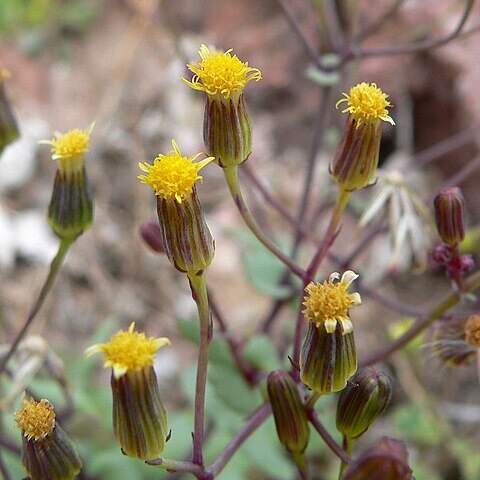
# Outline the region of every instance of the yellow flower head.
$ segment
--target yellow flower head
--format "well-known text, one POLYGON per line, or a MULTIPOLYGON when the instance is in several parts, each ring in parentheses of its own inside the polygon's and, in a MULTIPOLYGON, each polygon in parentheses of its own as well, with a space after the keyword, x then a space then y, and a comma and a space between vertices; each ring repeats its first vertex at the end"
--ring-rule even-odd
POLYGON ((32 438, 37 441, 43 439, 54 430, 56 422, 56 415, 52 404, 44 399, 43 399, 38 402, 32 397, 28 401, 24 392, 22 396, 22 407, 15 413, 17 426, 28 440, 32 438))
POLYGON ((172 140, 173 150, 165 155, 159 154, 154 160, 153 166, 146 162, 139 163, 139 167, 147 174, 138 176, 141 182, 147 184, 154 190, 156 195, 165 198, 174 198, 180 203, 192 192, 194 185, 197 180, 202 180, 202 177, 198 174, 199 170, 209 163, 214 160, 214 157, 209 157, 197 163, 194 163, 195 159, 202 153, 199 153, 191 157, 182 156, 176 142, 172 140))
POLYGON ((260 69, 249 67, 248 62, 243 62, 235 55, 231 54, 232 49, 223 52, 215 50, 210 50, 207 46, 202 44, 198 53, 202 60, 197 64, 188 64, 187 66, 194 75, 191 82, 182 77, 182 80, 193 89, 206 92, 209 96, 227 100, 237 97, 242 93, 247 83, 252 80, 259 81, 261 77, 260 69))
POLYGON ((306 288, 307 295, 304 298, 303 305, 306 307, 303 312, 307 321, 314 323, 319 327, 323 323, 327 332, 331 333, 335 332, 338 320, 343 328, 343 334, 353 332, 353 326, 348 314, 349 308, 353 305, 357 305, 361 304, 361 298, 358 292, 350 293, 348 291, 350 284, 359 276, 351 270, 344 272, 341 278, 339 273, 335 272, 331 274, 328 281, 324 281, 323 284, 310 283, 306 288))
POLYGON ((88 151, 90 135, 94 127, 94 122, 85 130, 75 129, 71 130, 64 134, 58 132, 54 132, 55 139, 42 141, 39 143, 42 143, 51 145, 52 159, 57 160, 71 160, 83 156, 88 151))
POLYGON ((11 75, 9 71, 5 69, 0 67, 0 85, 2 84, 5 79, 7 79, 11 77, 11 75))
POLYGON ((170 345, 170 339, 163 337, 157 338, 149 337, 148 339, 144 333, 134 332, 135 325, 134 321, 130 326, 128 331, 121 330, 114 335, 108 343, 93 345, 86 350, 85 354, 89 356, 95 353, 102 352, 105 358, 104 367, 113 367, 114 378, 119 378, 129 371, 136 372, 153 365, 155 354, 159 349, 166 345, 170 345))
POLYGON ((374 83, 370 84, 363 82, 351 88, 349 94, 342 93, 346 97, 336 102, 336 109, 343 102, 347 102, 347 107, 341 111, 343 113, 348 112, 353 116, 357 123, 357 128, 363 124, 370 124, 375 123, 381 120, 388 122, 393 125, 396 124, 388 114, 387 108, 392 106, 387 99, 389 97, 374 83))
POLYGON ((473 315, 469 317, 465 325, 465 338, 468 343, 475 348, 480 349, 480 315, 473 315))

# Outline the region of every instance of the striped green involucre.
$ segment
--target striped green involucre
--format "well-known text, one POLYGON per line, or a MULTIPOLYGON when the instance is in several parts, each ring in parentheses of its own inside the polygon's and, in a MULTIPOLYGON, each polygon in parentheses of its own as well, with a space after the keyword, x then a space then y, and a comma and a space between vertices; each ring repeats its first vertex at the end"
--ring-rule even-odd
POLYGON ((390 401, 392 393, 392 384, 390 378, 384 372, 377 372, 373 367, 367 367, 359 370, 350 380, 351 384, 346 387, 340 394, 337 407, 336 420, 337 429, 346 436, 353 439, 362 435, 385 409, 388 405, 390 401))
POLYGON ((214 255, 214 241, 205 221, 202 208, 197 195, 195 186, 190 194, 180 203, 173 198, 163 198, 157 195, 157 210, 165 253, 171 262, 179 271, 196 274, 204 270, 212 262, 214 255))
POLYGON ((323 394, 329 394, 343 389, 350 378, 356 371, 358 363, 353 332, 343 334, 342 325, 338 322, 334 333, 328 333, 323 324, 318 327, 313 323, 309 322, 307 332, 302 346, 300 358, 300 374, 302 382, 314 391, 323 394))
POLYGON ((163 451, 168 433, 167 418, 166 413, 160 397, 155 373, 152 366, 136 372, 129 372, 116 379, 112 373, 111 383, 113 398, 113 423, 114 433, 124 454, 144 460, 156 459, 163 451))
POLYGON ((73 480, 82 468, 82 463, 79 457, 75 446, 73 442, 57 422, 52 432, 43 439, 35 440, 34 438, 28 439, 24 436, 22 438, 23 447, 22 462, 29 475, 31 480, 73 480))
POLYGON ((218 100, 207 97, 204 114, 203 136, 208 155, 215 157, 215 161, 222 167, 230 167, 237 166, 244 162, 251 153, 252 143, 252 133, 248 111, 244 103, 243 94, 238 97, 227 100, 218 100))
POLYGON ((3 79, 1 77, 1 70, 0 73, 0 154, 5 147, 16 140, 20 135, 17 123, 15 118, 6 93, 3 79))
POLYGON ((81 170, 68 173, 57 170, 48 212, 48 220, 52 229, 60 238, 73 240, 83 233, 91 224, 93 219, 93 201, 85 168, 84 166, 81 170))
POLYGON ((293 453, 302 453, 308 444, 310 434, 307 417, 304 406, 295 383, 291 376, 287 372, 281 371, 275 371, 270 373, 267 383, 269 397, 275 421, 276 428, 279 439, 283 446, 289 451, 293 453))
POLYGON ((349 115, 335 154, 331 167, 331 174, 338 185, 343 189, 347 191, 352 191, 366 187, 372 182, 378 165, 382 126, 381 122, 369 123, 358 126, 352 115, 349 115))

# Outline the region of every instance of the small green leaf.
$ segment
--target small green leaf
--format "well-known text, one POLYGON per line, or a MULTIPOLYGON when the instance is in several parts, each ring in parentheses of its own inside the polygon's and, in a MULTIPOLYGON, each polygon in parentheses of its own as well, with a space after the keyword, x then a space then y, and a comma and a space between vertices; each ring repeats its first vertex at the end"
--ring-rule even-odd
POLYGON ((264 335, 256 335, 250 339, 244 350, 244 355, 246 359, 255 366, 266 371, 271 371, 277 369, 280 361, 276 347, 268 336, 264 335))

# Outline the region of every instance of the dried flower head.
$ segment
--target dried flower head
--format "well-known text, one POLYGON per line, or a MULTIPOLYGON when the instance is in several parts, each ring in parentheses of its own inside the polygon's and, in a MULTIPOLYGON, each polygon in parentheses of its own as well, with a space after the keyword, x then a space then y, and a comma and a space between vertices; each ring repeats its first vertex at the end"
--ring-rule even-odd
POLYGON ((138 176, 141 182, 150 186, 154 191, 157 196, 169 199, 174 198, 180 203, 191 193, 197 180, 202 180, 202 177, 197 173, 215 158, 209 157, 197 163, 193 163, 201 153, 199 153, 191 157, 182 156, 175 140, 172 140, 172 144, 173 150, 164 155, 160 153, 154 160, 153 166, 146 162, 139 163, 139 167, 147 174, 138 176))
POLYGON ((206 92, 209 96, 227 100, 240 96, 248 82, 252 80, 259 81, 261 78, 261 73, 259 69, 250 67, 247 62, 243 62, 235 55, 231 55, 232 49, 223 52, 215 50, 210 50, 206 45, 202 44, 198 53, 201 59, 199 63, 195 64, 188 64, 187 66, 194 75, 190 82, 182 77, 182 80, 193 89, 206 92))
POLYGON ((465 338, 468 343, 476 349, 480 349, 480 315, 471 315, 468 319, 465 325, 465 338))
POLYGON ((56 420, 56 416, 53 405, 45 399, 36 402, 33 397, 28 400, 24 391, 22 398, 22 407, 15 413, 17 425, 27 439, 41 440, 51 433, 55 427, 56 420))
POLYGON ((127 332, 120 329, 107 343, 94 345, 88 348, 85 352, 87 356, 100 352, 104 354, 105 360, 104 367, 112 367, 115 378, 119 378, 127 372, 136 372, 152 366, 154 361, 155 353, 161 348, 166 345, 170 345, 170 340, 165 337, 156 338, 148 337, 143 333, 134 332, 135 322, 132 322, 127 332))
POLYGON ((388 96, 374 83, 370 84, 363 82, 354 86, 350 89, 349 94, 343 93, 345 97, 336 103, 336 108, 343 103, 347 103, 347 107, 341 111, 344 113, 349 112, 355 120, 357 128, 364 124, 369 124, 376 123, 382 120, 395 126, 395 123, 388 113, 387 107, 392 107, 391 103, 387 100, 388 96))
POLYGON ((352 332, 353 326, 348 314, 348 312, 351 306, 361 304, 361 298, 359 292, 349 293, 348 291, 350 284, 359 276, 351 270, 347 270, 342 276, 337 272, 332 273, 329 278, 321 284, 310 283, 306 288, 307 296, 305 296, 303 304, 306 308, 303 310, 306 320, 314 324, 319 328, 323 323, 327 332, 334 333, 338 322, 340 322, 343 332, 348 333, 352 332))

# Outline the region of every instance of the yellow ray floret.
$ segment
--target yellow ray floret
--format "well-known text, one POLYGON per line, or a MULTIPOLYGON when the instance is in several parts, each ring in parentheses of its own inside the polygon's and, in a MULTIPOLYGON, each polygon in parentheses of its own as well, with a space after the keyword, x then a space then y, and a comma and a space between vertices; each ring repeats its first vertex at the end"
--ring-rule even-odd
POLYGON ((161 154, 154 159, 153 165, 146 163, 139 163, 139 168, 147 174, 138 176, 141 182, 147 184, 154 190, 156 195, 165 198, 174 198, 180 203, 192 192, 195 182, 203 178, 197 173, 207 164, 214 160, 214 157, 209 157, 199 162, 194 163, 197 157, 202 154, 199 153, 191 157, 182 156, 176 142, 172 139, 172 144, 173 150, 165 155, 161 154))
POLYGON ((249 67, 248 62, 243 62, 235 55, 231 55, 232 49, 223 52, 215 50, 211 50, 205 45, 201 45, 199 53, 201 60, 198 64, 188 64, 187 66, 194 75, 190 82, 182 77, 183 81, 192 88, 196 90, 205 91, 209 96, 222 97, 227 100, 237 95, 241 94, 247 83, 253 80, 258 81, 262 78, 260 70, 256 68, 249 67))
POLYGON ((39 143, 47 144, 51 145, 52 159, 57 160, 68 160, 75 159, 84 155, 89 150, 89 145, 90 135, 94 127, 94 122, 85 130, 75 129, 71 130, 64 134, 58 132, 54 132, 55 139, 40 141, 39 143))
POLYGON ((351 306, 361 304, 361 298, 358 292, 350 293, 348 291, 350 284, 359 276, 351 270, 344 272, 341 278, 339 273, 335 272, 330 275, 329 280, 325 281, 321 284, 310 283, 306 288, 307 295, 304 298, 303 305, 306 307, 303 312, 307 321, 314 323, 319 327, 324 324, 327 332, 331 333, 335 332, 338 320, 342 326, 343 333, 349 333, 353 331, 353 326, 348 314, 348 312, 351 306))
POLYGON ((53 406, 51 403, 44 399, 37 402, 32 397, 28 400, 24 391, 22 398, 22 407, 15 413, 17 426, 28 440, 32 438, 35 440, 39 440, 44 438, 52 432, 55 427, 56 417, 53 406))
POLYGON ((387 100, 388 96, 374 83, 370 84, 363 82, 351 88, 349 94, 342 93, 346 97, 336 102, 336 109, 343 102, 347 102, 347 107, 341 111, 344 113, 349 112, 355 119, 358 127, 363 124, 370 124, 382 120, 394 125, 396 124, 388 114, 387 107, 392 107, 391 103, 387 100))
POLYGON ((104 354, 104 367, 112 367, 115 378, 119 378, 128 372, 136 372, 153 365, 155 354, 159 349, 166 345, 170 345, 170 339, 163 337, 157 338, 149 337, 147 338, 145 334, 134 331, 135 323, 133 322, 130 326, 128 331, 119 330, 107 343, 94 345, 88 348, 84 353, 88 356, 100 352, 104 354))

